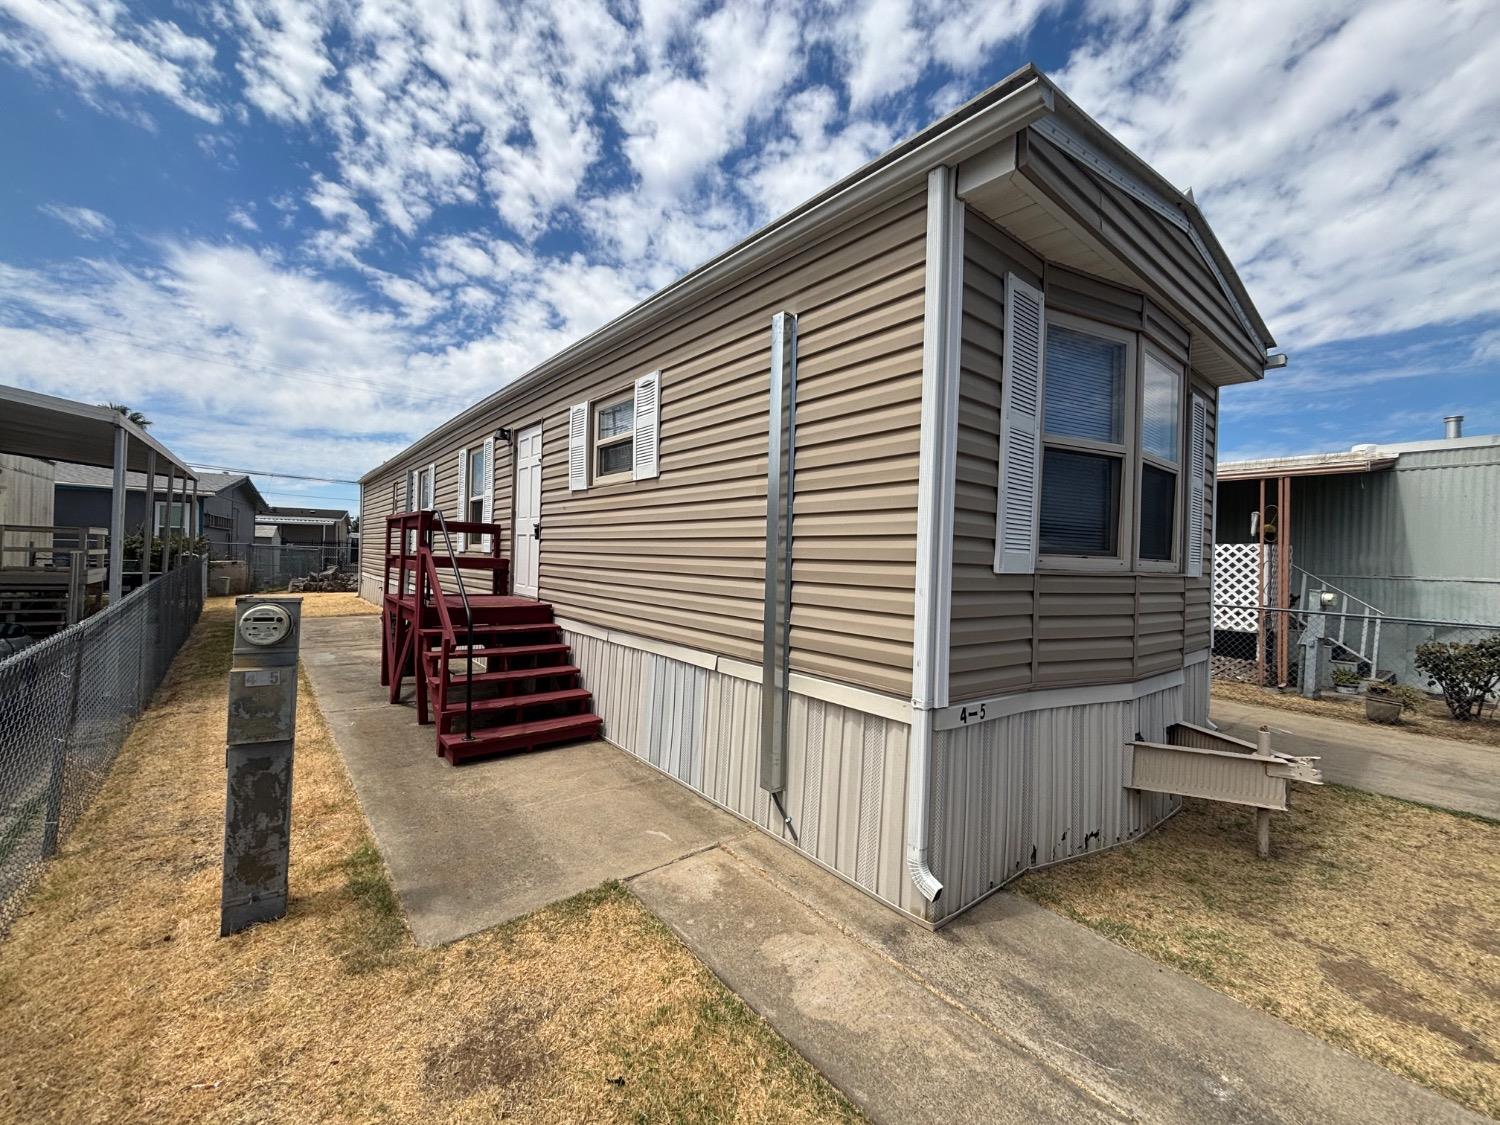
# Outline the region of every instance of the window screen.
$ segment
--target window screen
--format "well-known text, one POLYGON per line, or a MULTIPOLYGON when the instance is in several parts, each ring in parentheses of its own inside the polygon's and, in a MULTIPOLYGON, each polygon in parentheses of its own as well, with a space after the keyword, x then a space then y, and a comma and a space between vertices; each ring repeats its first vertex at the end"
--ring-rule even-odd
POLYGON ((1110 555, 1115 553, 1120 465, 1116 457, 1049 448, 1044 452, 1040 520, 1040 542, 1043 553, 1074 555, 1110 555))
POLYGON ((1058 325, 1049 325, 1047 330, 1044 427, 1046 434, 1112 443, 1122 442, 1122 408, 1127 349, 1124 343, 1088 334, 1058 325))

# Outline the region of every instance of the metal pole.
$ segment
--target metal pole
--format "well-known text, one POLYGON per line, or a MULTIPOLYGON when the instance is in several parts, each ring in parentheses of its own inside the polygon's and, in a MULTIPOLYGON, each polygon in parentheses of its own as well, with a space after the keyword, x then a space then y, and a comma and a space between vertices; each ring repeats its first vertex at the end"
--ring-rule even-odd
POLYGON ((128 457, 129 434, 123 425, 117 425, 113 453, 113 473, 110 526, 108 595, 110 604, 117 604, 121 599, 123 588, 123 556, 126 496, 126 464, 128 457))
POLYGON ((1277 685, 1282 688, 1287 686, 1289 663, 1290 576, 1289 571, 1290 543, 1290 477, 1283 476, 1278 479, 1277 556, 1277 603, 1282 615, 1277 630, 1277 685))
POLYGON ((170 562, 171 556, 170 538, 172 518, 172 508, 176 479, 176 469, 174 465, 169 465, 167 477, 167 490, 161 530, 162 550, 162 574, 168 573, 171 568, 170 562))
POLYGON ((145 501, 143 526, 142 582, 149 581, 150 575, 151 548, 155 516, 156 490, 156 451, 148 447, 145 501))
POLYGON ((1265 542, 1266 494, 1266 481, 1262 476, 1259 480, 1259 517, 1257 523, 1257 589, 1256 593, 1257 611, 1257 686, 1264 686, 1266 678, 1266 657, 1265 632, 1266 616, 1263 607, 1267 600, 1268 589, 1266 579, 1265 542))

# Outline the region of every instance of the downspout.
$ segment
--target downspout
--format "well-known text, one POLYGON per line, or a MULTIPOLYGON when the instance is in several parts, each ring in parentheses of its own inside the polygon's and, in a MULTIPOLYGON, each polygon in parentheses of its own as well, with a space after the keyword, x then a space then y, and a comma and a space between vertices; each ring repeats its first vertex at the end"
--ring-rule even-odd
POLYGON ((948 706, 948 646, 952 580, 953 507, 957 426, 959 335, 961 330, 963 249, 963 206, 955 194, 955 172, 948 165, 932 169, 928 178, 922 403, 921 407, 914 618, 913 685, 907 785, 906 856, 908 874, 919 893, 930 903, 937 903, 944 887, 930 868, 930 801, 934 710, 948 706))

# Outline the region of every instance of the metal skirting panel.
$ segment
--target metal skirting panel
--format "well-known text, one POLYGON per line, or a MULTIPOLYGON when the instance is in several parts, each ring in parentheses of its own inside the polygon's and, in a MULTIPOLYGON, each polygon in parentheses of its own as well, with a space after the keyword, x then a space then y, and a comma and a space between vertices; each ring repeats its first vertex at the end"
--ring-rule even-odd
POLYGON ((1182 690, 1183 711, 1181 720, 1200 726, 1207 726, 1209 721, 1211 660, 1206 659, 1187 665, 1184 669, 1185 681, 1182 690))
POLYGON ((1028 869, 1088 854, 1130 840, 1153 827, 1180 807, 1177 797, 1128 790, 1127 744, 1137 736, 1164 739, 1167 726, 1183 718, 1184 688, 1170 687, 1135 700, 1043 709, 934 733, 931 867, 946 889, 937 909, 941 919, 953 915, 1028 869))
POLYGON ((904 844, 908 725, 848 707, 794 693, 790 695, 786 788, 781 798, 796 839, 758 783, 761 684, 586 634, 563 630, 609 741, 803 852, 893 906, 919 916, 922 908, 904 868, 904 844))

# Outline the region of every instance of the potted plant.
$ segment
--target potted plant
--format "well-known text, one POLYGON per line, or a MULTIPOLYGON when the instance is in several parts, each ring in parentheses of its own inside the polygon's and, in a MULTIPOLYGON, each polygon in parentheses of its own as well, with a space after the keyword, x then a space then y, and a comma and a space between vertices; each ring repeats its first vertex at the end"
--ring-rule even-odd
POLYGON ((1369 721, 1385 724, 1399 723, 1402 712, 1417 710, 1426 697, 1420 691, 1405 685, 1388 684, 1382 681, 1371 681, 1366 685, 1365 702, 1366 717, 1369 721))
POLYGON ((1404 704, 1402 699, 1397 696, 1391 685, 1381 682, 1371 682, 1366 686, 1365 699, 1365 711, 1367 719, 1372 722, 1389 725, 1399 723, 1404 704))
POLYGON ((1337 692, 1343 694, 1357 694, 1360 678, 1356 672, 1349 668, 1341 666, 1334 666, 1332 673, 1332 679, 1337 692))

